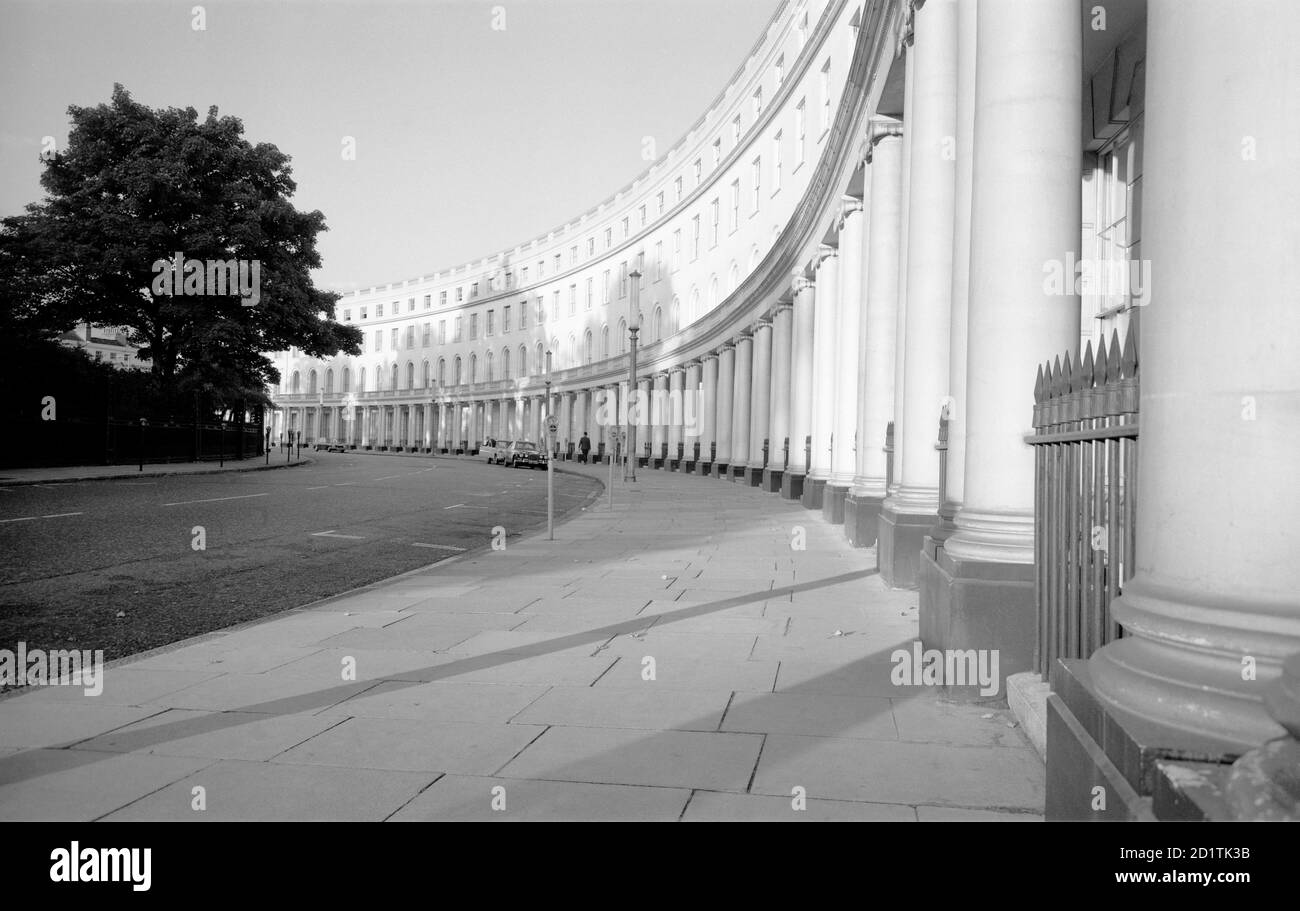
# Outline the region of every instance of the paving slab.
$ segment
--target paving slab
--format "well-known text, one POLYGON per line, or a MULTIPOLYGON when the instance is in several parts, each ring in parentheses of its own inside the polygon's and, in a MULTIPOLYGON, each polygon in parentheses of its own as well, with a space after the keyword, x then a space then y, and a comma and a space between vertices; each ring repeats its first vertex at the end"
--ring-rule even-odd
POLYGON ((277 756, 272 762, 400 771, 455 772, 474 775, 490 775, 507 763, 545 730, 543 726, 463 723, 393 718, 354 717, 330 728, 323 733, 277 756))
POLYGON ((532 821, 599 821, 614 822, 637 821, 675 821, 680 817, 690 795, 687 789, 526 780, 448 775, 441 778, 391 817, 390 821, 464 821, 487 822, 532 821))
POLYGON ((915 822, 916 815, 912 808, 905 806, 819 799, 804 799, 798 802, 794 796, 788 797, 696 791, 682 817, 683 822, 915 822), (795 809, 796 804, 800 804, 803 809, 795 809))
POLYGON ((662 731, 648 732, 556 726, 549 729, 498 773, 505 777, 679 788, 742 791, 747 787, 754 762, 758 758, 762 737, 744 734, 662 731))
POLYGON ((211 764, 211 759, 138 755, 116 755, 72 749, 23 751, 0 757, 0 821, 90 821, 100 818, 195 772, 211 764))
POLYGON ((553 687, 512 719, 517 723, 627 729, 716 731, 731 697, 731 691, 672 691, 647 687, 630 689, 591 687, 553 687))
POLYGON ((392 815, 435 780, 435 774, 224 760, 215 763, 157 791, 104 818, 108 821, 255 821, 296 820, 309 821, 381 821, 392 815), (203 787, 205 809, 194 809, 194 787, 203 787))

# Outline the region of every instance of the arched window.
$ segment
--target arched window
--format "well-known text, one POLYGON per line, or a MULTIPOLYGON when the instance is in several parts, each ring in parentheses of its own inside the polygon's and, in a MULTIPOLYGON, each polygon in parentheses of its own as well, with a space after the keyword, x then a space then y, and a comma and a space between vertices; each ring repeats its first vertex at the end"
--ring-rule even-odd
POLYGON ((657 306, 653 314, 652 333, 651 341, 658 341, 662 339, 663 325, 663 319, 662 308, 657 306))
POLYGON ((535 357, 535 364, 534 371, 536 375, 540 375, 544 373, 546 369, 545 349, 543 343, 539 341, 536 346, 535 357))
POLYGON ((454 385, 459 386, 462 382, 462 363, 461 359, 458 355, 454 360, 453 381, 454 385))
POLYGON ((329 394, 333 392, 334 378, 334 373, 332 368, 326 369, 325 378, 325 387, 324 389, 325 393, 329 394))
POLYGON ((477 381, 477 358, 476 354, 471 354, 469 360, 469 368, 468 381, 471 385, 477 381))
POLYGON ((359 380, 358 391, 362 392, 366 392, 366 371, 364 367, 361 367, 359 374, 359 380))
POLYGON ((437 382, 440 387, 446 387, 446 364, 445 359, 440 358, 438 362, 437 371, 437 382))
POLYGON ((671 305, 670 313, 669 334, 679 331, 681 324, 680 300, 674 295, 671 305))
POLYGON ((430 387, 430 367, 429 362, 426 358, 422 363, 422 370, 421 374, 422 382, 422 386, 426 389, 430 387))
POLYGON ((300 372, 295 370, 292 375, 291 386, 291 392, 296 393, 300 392, 300 372))
POLYGON ((749 270, 752 273, 757 266, 760 260, 760 253, 758 245, 756 243, 752 248, 750 257, 749 270))
POLYGON ((527 350, 524 345, 520 345, 519 350, 519 363, 518 374, 520 378, 524 378, 528 376, 528 366, 527 350))
POLYGON ((399 387, 399 367, 395 362, 392 366, 391 375, 391 384, 390 391, 397 391, 399 387))
POLYGON ((567 368, 573 366, 577 363, 577 348, 575 336, 570 332, 567 343, 566 356, 563 366, 567 368))
POLYGON ((406 387, 411 390, 415 389, 415 367, 413 362, 408 361, 407 368, 406 387))
POLYGON ((501 363, 502 379, 507 380, 511 379, 510 366, 510 352, 508 348, 503 348, 501 358, 501 363))
POLYGON ((737 264, 733 261, 731 264, 728 276, 728 280, 727 293, 730 294, 735 291, 739 283, 739 269, 737 264))
POLYGON ((617 329, 616 346, 617 354, 621 355, 625 353, 628 333, 628 328, 626 320, 620 318, 617 329))
POLYGON ((308 382, 309 384, 308 389, 308 393, 317 393, 317 373, 314 369, 309 372, 308 382))
POLYGON ((583 360, 585 364, 591 364, 593 360, 593 335, 590 329, 585 331, 584 340, 584 345, 583 360))
POLYGON ((341 391, 346 394, 350 392, 350 368, 344 367, 341 374, 341 391))
POLYGON ((493 364, 494 356, 492 352, 488 351, 485 356, 485 382, 492 382, 494 378, 493 375, 493 364))
POLYGON ((607 324, 602 327, 601 358, 605 359, 609 358, 611 353, 610 344, 610 330, 607 324))

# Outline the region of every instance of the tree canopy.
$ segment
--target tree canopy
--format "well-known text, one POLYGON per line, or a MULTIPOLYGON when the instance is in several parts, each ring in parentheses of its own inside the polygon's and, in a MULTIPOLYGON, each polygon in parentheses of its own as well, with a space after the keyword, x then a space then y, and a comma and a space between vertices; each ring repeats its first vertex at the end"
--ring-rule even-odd
POLYGON ((299 212, 290 201, 296 189, 289 157, 272 144, 247 142, 240 118, 220 115, 214 105, 202 121, 194 108, 152 109, 133 100, 125 88, 116 84, 110 104, 68 108, 72 124, 67 148, 45 158, 41 182, 47 197, 0 223, 0 332, 10 339, 50 339, 80 322, 124 328, 149 360, 160 387, 178 396, 198 395, 211 405, 264 402, 263 387, 279 382, 278 372, 266 353, 296 347, 315 357, 360 353, 361 331, 333 319, 338 295, 315 288, 309 271, 321 264, 315 238, 327 228, 321 211, 299 212), (161 263, 177 256, 203 263, 237 261, 258 280, 256 295, 245 299, 187 275, 177 276, 174 295, 160 279, 161 263))

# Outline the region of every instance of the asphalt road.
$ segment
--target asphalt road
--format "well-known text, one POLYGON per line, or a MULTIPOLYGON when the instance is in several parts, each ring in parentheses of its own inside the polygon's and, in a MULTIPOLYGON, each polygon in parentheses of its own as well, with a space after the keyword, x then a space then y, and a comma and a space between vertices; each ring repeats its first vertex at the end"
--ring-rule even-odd
MULTIPOLYGON (((102 649, 109 660, 307 603, 491 544, 492 528, 502 526, 508 539, 546 525, 546 472, 490 466, 480 461, 360 454, 317 454, 315 464, 278 470, 0 488, 0 647, 59 648, 102 649), (202 527, 206 549, 195 550, 197 527, 202 527)), ((583 477, 555 472, 556 516, 580 505, 600 489, 596 481, 583 477)))

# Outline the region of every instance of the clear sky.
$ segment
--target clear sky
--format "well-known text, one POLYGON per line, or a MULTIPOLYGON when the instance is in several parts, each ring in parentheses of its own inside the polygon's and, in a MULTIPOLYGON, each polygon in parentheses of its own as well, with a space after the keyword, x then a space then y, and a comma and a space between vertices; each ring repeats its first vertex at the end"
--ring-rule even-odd
POLYGON ((114 82, 122 82, 137 101, 155 107, 192 106, 203 116, 211 104, 243 120, 248 140, 272 142, 291 156, 299 210, 321 209, 331 230, 319 238, 324 267, 315 275, 318 286, 342 291, 428 274, 532 239, 602 201, 644 169, 643 138, 652 136, 661 155, 704 113, 761 33, 780 0, 305 0, 0 0, 0 215, 12 215, 43 195, 39 185, 41 141, 51 135, 61 148, 68 134, 67 106, 107 103, 114 82), (343 160, 343 137, 355 137, 355 160, 343 160), (195 31, 193 7, 203 6, 206 29, 195 31))

